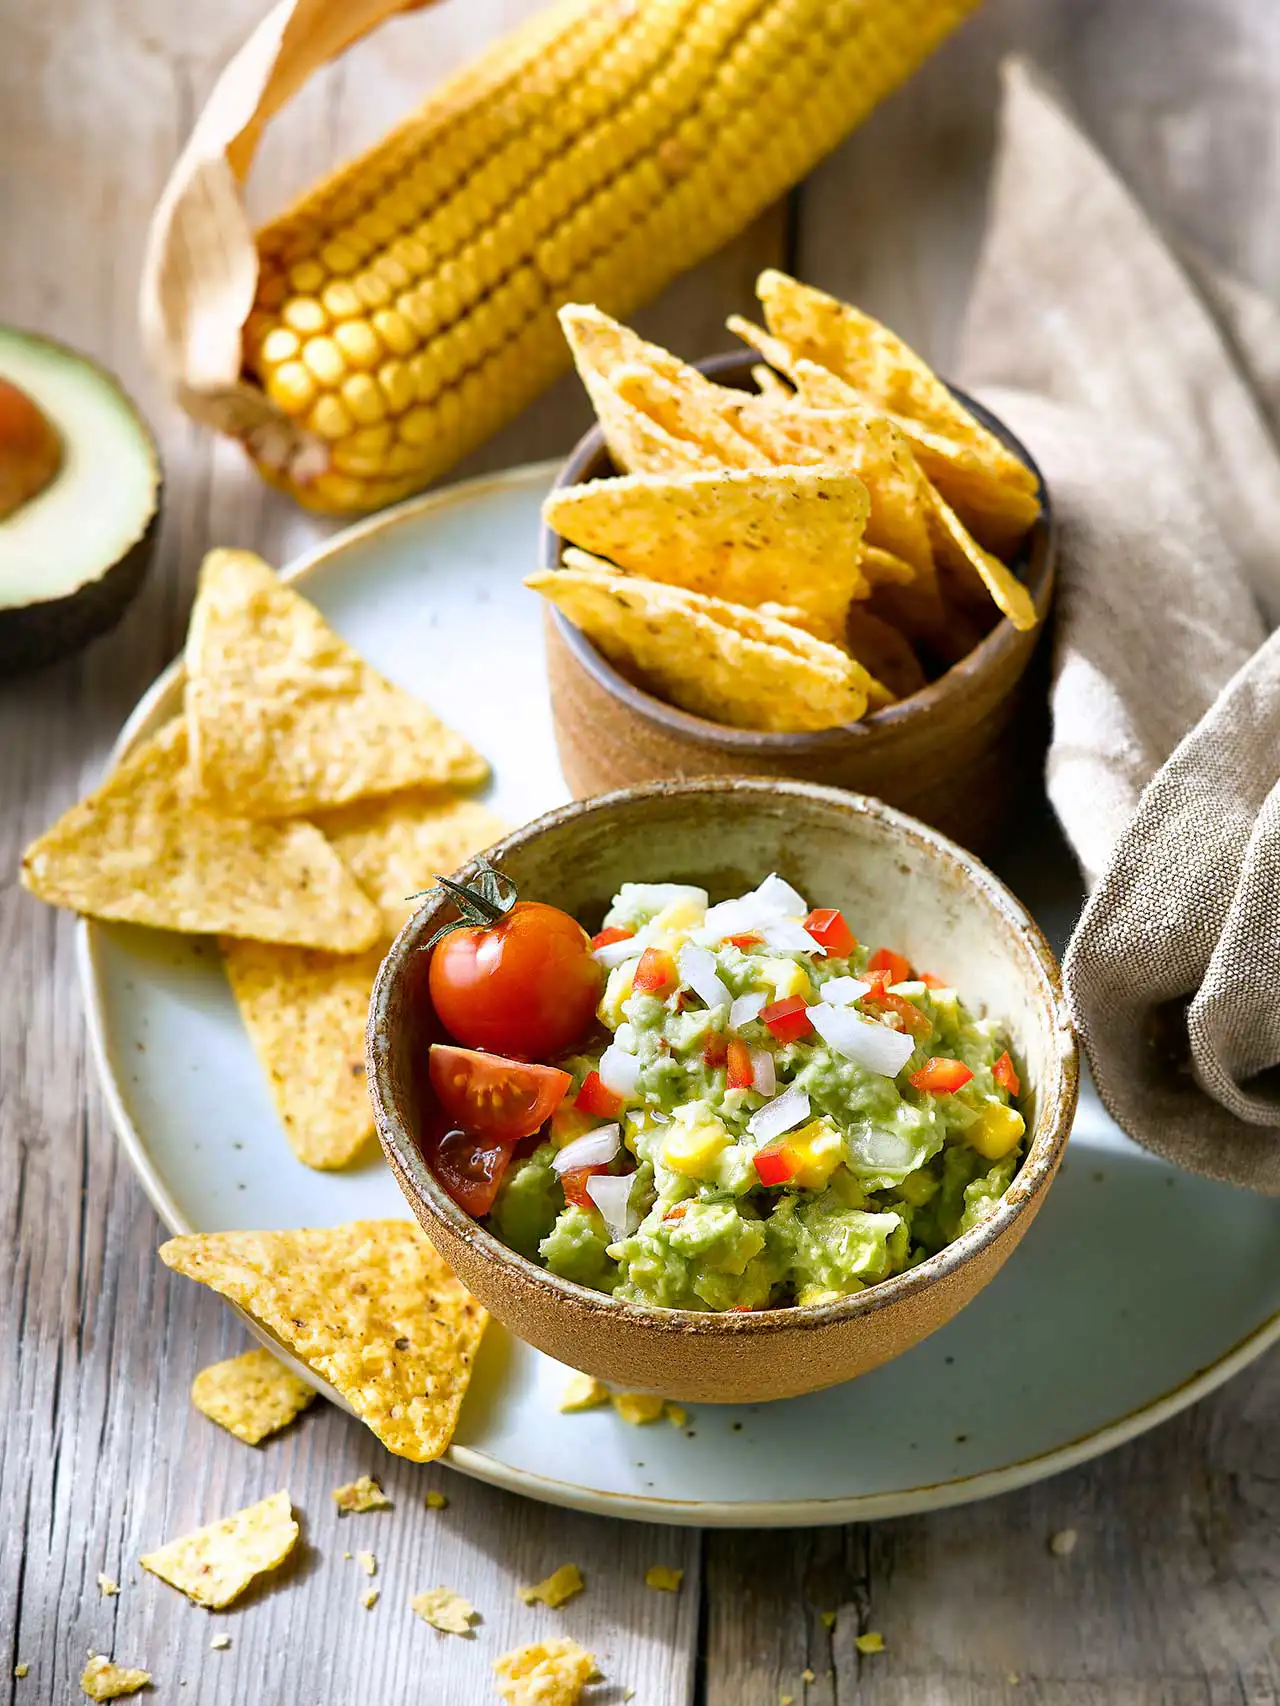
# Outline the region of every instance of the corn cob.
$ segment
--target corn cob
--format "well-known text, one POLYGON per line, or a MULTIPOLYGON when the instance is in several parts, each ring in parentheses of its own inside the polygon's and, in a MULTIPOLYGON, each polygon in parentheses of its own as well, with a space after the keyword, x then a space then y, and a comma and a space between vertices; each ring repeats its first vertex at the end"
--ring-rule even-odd
POLYGON ((722 244, 800 177, 918 64, 976 0, 563 0, 445 85, 378 146, 331 176, 258 236, 259 281, 243 337, 244 372, 280 410, 282 433, 253 441, 264 474, 314 509, 343 513, 377 507, 418 490, 510 418, 569 363, 555 312, 564 301, 585 300, 622 314, 722 244))

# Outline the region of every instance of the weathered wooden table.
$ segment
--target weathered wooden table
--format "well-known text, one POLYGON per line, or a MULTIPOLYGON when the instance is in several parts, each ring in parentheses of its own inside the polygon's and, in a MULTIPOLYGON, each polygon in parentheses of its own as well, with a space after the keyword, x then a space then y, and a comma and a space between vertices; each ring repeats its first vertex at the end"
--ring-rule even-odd
MULTIPOLYGON (((78 343, 119 371, 157 424, 167 469, 166 520, 157 572, 120 630, 81 659, 0 689, 0 1217, 14 1256, 0 1263, 0 1694, 19 1702, 71 1702, 89 1648, 153 1669, 158 1699, 214 1706, 467 1706, 491 1699, 491 1657, 555 1623, 602 1654, 616 1702, 631 1688, 641 1706, 774 1706, 784 1694, 810 1706, 853 1700, 916 1706, 1274 1703, 1280 1689, 1280 1361, 1274 1353, 1171 1424, 1095 1464, 987 1504, 868 1527, 763 1534, 654 1529, 547 1510, 448 1473, 397 1466, 348 1418, 322 1406, 260 1452, 242 1446, 190 1410, 186 1387, 201 1365, 241 1348, 244 1335, 214 1296, 171 1277, 153 1258, 162 1231, 116 1147, 87 1063, 69 921, 21 895, 14 876, 21 847, 93 780, 126 711, 179 644, 199 557, 210 542, 253 546, 281 561, 320 530, 259 484, 233 448, 214 442, 161 401, 139 355, 133 303, 144 229, 166 173, 219 67, 262 12, 262 0, 198 7, 167 0, 44 0, 8 7, 0 74, 0 316, 78 343), (217 1622, 136 1568, 141 1550, 284 1485, 307 1523, 299 1563, 217 1622), (469 1595, 485 1616, 476 1641, 437 1638, 407 1612, 406 1594, 441 1581, 469 1595), (512 1589, 570 1558, 584 1568, 589 1590, 554 1617, 517 1605, 512 1589), (365 1469, 380 1474, 398 1508, 336 1527, 329 1489, 365 1469), (361 1610, 363 1579, 341 1553, 360 1544, 377 1551, 382 1603, 361 1610), (656 1594, 641 1579, 655 1561, 685 1568, 682 1593, 656 1594), (870 1626, 885 1634, 884 1654, 860 1658, 853 1637, 870 1626), (1079 1538, 1069 1557, 1051 1553, 1047 1537, 1069 1527, 1079 1538), (449 1494, 443 1512, 423 1508, 427 1480, 449 1494), (122 1582, 118 1598, 99 1595, 98 1571, 122 1582)), ((945 362, 977 240, 1001 46, 1019 42, 1048 63, 1110 154, 1162 218, 1264 288, 1280 289, 1280 13, 1254 0, 1011 0, 982 16, 793 198, 652 308, 641 323, 689 356, 723 345, 722 316, 748 306, 753 272, 769 260, 853 295, 945 362)), ((395 23, 306 93, 271 135, 253 189, 264 210, 385 125, 386 117, 532 0, 462 0, 395 23)), ((573 441, 586 412, 570 380, 488 448, 470 471, 545 456, 573 441)))

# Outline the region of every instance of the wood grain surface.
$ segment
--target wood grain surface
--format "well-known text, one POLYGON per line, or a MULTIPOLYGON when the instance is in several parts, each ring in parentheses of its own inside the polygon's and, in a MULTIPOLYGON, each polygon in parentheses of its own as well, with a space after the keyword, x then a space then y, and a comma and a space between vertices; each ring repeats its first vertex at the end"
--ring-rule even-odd
MULTIPOLYGON (((47 0, 8 8, 0 74, 0 316, 76 342, 118 371, 158 428, 168 480, 157 570, 121 628, 85 656, 0 690, 0 1217, 11 1255, 0 1278, 0 1701, 70 1703, 89 1648, 154 1670, 157 1700, 228 1706, 477 1706, 493 1696, 488 1662, 508 1645, 563 1628, 599 1653, 611 1706, 632 1689, 640 1706, 830 1706, 854 1700, 873 1706, 1261 1706, 1280 1697, 1280 1363, 1274 1354, 1156 1433, 1072 1474, 980 1506, 869 1527, 760 1535, 646 1528, 543 1509, 441 1470, 420 1471, 387 1458, 354 1422, 320 1404, 263 1449, 245 1448, 191 1410, 186 1389, 198 1367, 242 1347, 241 1330, 213 1296, 170 1276, 153 1257, 162 1231, 116 1147, 86 1057, 68 920, 21 895, 13 878, 22 845, 91 783, 127 710, 180 643, 200 553, 211 543, 250 545, 281 561, 326 530, 263 488, 235 452, 178 417, 143 368, 135 336, 134 294, 147 215, 219 66, 261 15, 262 0, 195 8, 169 0, 47 0), (283 1485, 304 1517, 304 1543, 290 1568, 223 1615, 202 1612, 136 1567, 147 1547, 283 1485), (473 1640, 437 1636, 407 1611, 410 1594, 443 1583, 469 1596, 483 1615, 473 1640), (583 1568, 588 1591, 558 1614, 518 1604, 513 1589, 569 1559, 583 1568), (379 1474, 396 1509, 338 1520, 329 1489, 363 1471, 379 1474), (659 1561, 687 1571, 680 1595, 647 1590, 642 1572, 659 1561), (344 1551, 375 1551, 381 1601, 364 1611, 365 1578, 344 1551), (1079 1538, 1069 1556, 1050 1551, 1049 1536, 1071 1528, 1079 1538), (886 1652, 863 1657, 854 1638, 881 1631, 886 1652), (424 1507, 426 1486, 448 1493, 445 1510, 424 1507), (100 1596, 98 1571, 122 1583, 118 1597, 100 1596)), ((981 16, 794 197, 713 262, 669 289, 641 324, 689 356, 727 345, 723 315, 749 306, 751 276, 763 262, 791 260, 814 281, 851 292, 945 361, 978 238, 999 51, 1012 42, 1044 57, 1098 137, 1160 218, 1273 294, 1280 280, 1280 12, 1251 0, 1008 0, 981 16)), ((458 0, 394 23, 306 92, 272 132, 252 189, 262 211, 382 128, 440 70, 458 61, 532 0, 458 0)), ((587 413, 567 381, 474 459, 468 473, 566 449, 587 413)))

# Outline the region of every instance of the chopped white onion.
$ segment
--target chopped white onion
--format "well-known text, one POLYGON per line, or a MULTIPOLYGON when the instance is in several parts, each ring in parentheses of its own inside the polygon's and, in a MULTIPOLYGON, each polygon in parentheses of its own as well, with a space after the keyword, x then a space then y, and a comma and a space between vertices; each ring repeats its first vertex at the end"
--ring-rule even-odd
POLYGON ((752 992, 736 998, 732 1003, 729 1014, 729 1024, 731 1029, 737 1030, 756 1019, 768 1002, 768 995, 764 992, 752 992))
POLYGON ((775 873, 771 873, 753 892, 752 898, 767 911, 784 918, 802 918, 809 913, 808 904, 798 891, 775 873))
POLYGON ((621 1127, 616 1122, 596 1128, 573 1140, 557 1151, 551 1162, 552 1168, 558 1173, 582 1167, 608 1164, 618 1152, 622 1141, 621 1127))
POLYGON ((822 1002, 809 1007, 807 1013, 811 1024, 834 1050, 875 1073, 895 1078, 914 1051, 914 1041, 910 1035, 862 1018, 848 1008, 837 1008, 822 1002))
POLYGON ((765 925, 761 932, 766 946, 781 951, 798 951, 813 955, 825 955, 826 949, 814 939, 800 923, 791 919, 779 918, 765 925))
POLYGON ((820 993, 825 1002, 834 1006, 849 1006, 870 992, 870 984, 854 977, 845 976, 828 980, 822 983, 820 993))
POLYGON ((860 1129, 850 1142, 854 1159, 861 1171, 881 1173, 904 1173, 913 1170, 918 1164, 917 1145, 900 1132, 872 1125, 860 1129))
POLYGON ((623 883, 614 902, 614 910, 620 909, 633 914, 638 910, 653 917, 668 906, 689 901, 705 912, 709 902, 708 892, 701 886, 669 882, 650 883, 623 883))
POLYGON ((810 1114, 810 1101, 807 1092, 798 1086, 793 1085, 755 1113, 748 1122, 748 1133, 766 1143, 805 1122, 810 1114))
POLYGON ((612 1241, 625 1237, 629 1229, 629 1201, 634 1175, 599 1174, 586 1179, 586 1191, 604 1218, 612 1241))
POLYGON ((761 1047, 749 1049, 753 1076, 752 1087, 757 1093, 771 1098, 776 1092, 776 1072, 773 1054, 769 1049, 761 1047))
POLYGON ((730 992, 719 976, 714 956, 708 949, 687 942, 680 950, 676 959, 681 981, 691 989, 711 1008, 732 1003, 730 992))
POLYGON ((629 1098, 634 1096, 637 1090, 641 1069, 641 1062, 637 1056, 623 1049, 616 1040, 603 1051, 597 1069, 601 1081, 607 1089, 617 1095, 629 1098))
POLYGON ((755 931, 770 921, 775 915, 759 905, 753 895, 724 901, 710 908, 706 914, 699 934, 706 934, 710 940, 719 941, 731 936, 755 931))
POLYGON ((593 957, 606 971, 642 954, 644 945, 637 934, 629 937, 606 944, 592 951, 593 957))

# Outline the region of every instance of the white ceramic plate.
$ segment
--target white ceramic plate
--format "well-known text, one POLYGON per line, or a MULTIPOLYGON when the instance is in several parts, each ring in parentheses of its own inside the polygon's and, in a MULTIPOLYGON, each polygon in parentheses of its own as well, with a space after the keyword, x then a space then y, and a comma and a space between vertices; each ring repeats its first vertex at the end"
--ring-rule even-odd
MULTIPOLYGON (((806 1524, 873 1518, 953 1504, 1013 1488, 1090 1457, 1152 1426, 1214 1387, 1280 1336, 1280 1206, 1170 1170, 1125 1140, 1087 1086, 1065 1165, 1033 1229, 992 1285, 947 1328, 885 1368, 837 1390, 771 1405, 697 1408, 683 1431, 663 1423, 635 1430, 608 1410, 563 1417, 555 1407, 565 1370, 494 1327, 487 1336, 448 1461, 459 1470, 543 1500, 616 1515, 692 1524, 806 1524)), ((347 1174, 311 1172, 290 1155, 211 944, 134 928, 82 925, 80 964, 94 1052, 119 1135, 161 1217, 173 1231, 313 1225, 405 1211, 396 1186, 380 1160, 347 1174)), ((448 489, 348 531, 291 566, 311 597, 345 636, 395 681, 421 692, 493 762, 492 805, 516 823, 568 798, 555 756, 543 664, 539 601, 518 584, 535 560, 539 504, 552 472, 545 465, 448 489)), ((1003 873, 1059 943, 1080 901, 1071 865, 1039 813, 1003 873)), ((121 737, 121 750, 179 708, 180 676, 171 669, 142 701, 121 737)))

